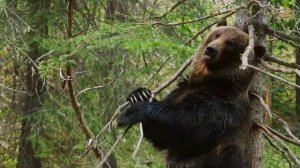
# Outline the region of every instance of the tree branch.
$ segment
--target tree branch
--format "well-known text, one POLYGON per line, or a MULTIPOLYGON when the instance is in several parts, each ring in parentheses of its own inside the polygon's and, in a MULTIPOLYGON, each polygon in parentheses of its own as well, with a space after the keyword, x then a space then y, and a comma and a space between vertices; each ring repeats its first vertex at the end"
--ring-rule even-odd
POLYGON ((193 55, 192 57, 188 58, 185 63, 181 65, 181 66, 172 77, 170 77, 167 81, 162 84, 156 89, 153 91, 152 92, 152 97, 153 97, 167 87, 175 81, 186 69, 191 63, 193 61, 194 57, 193 55))
POLYGON ((249 54, 253 51, 254 47, 254 26, 252 25, 248 25, 249 39, 249 43, 241 57, 242 65, 241 63, 240 68, 244 70, 245 69, 246 69, 248 64, 248 60, 249 54))
POLYGON ((300 48, 300 45, 297 43, 295 43, 291 41, 281 37, 282 36, 275 35, 273 36, 284 42, 288 44, 297 48, 300 48))
POLYGON ((266 30, 269 35, 282 37, 282 38, 296 42, 300 42, 300 37, 295 35, 288 35, 280 31, 273 29, 268 26, 266 26, 266 30))
POLYGON ((300 77, 300 71, 296 69, 286 69, 278 67, 274 67, 261 59, 260 61, 261 65, 267 69, 272 71, 285 73, 288 74, 292 74, 296 73, 295 74, 300 77))
POLYGON ((265 134, 264 135, 265 139, 267 140, 270 145, 281 153, 289 164, 289 167, 292 168, 290 160, 288 159, 284 151, 276 146, 269 137, 265 134))
POLYGON ((262 97, 254 93, 249 93, 255 96, 259 101, 265 110, 265 111, 270 115, 268 116, 272 118, 273 116, 269 107, 264 101, 262 97))
POLYGON ((300 140, 293 134, 288 125, 287 122, 280 118, 277 118, 277 122, 278 120, 283 126, 283 127, 289 136, 295 141, 299 144, 300 144, 300 140))
POLYGON ((285 141, 300 147, 300 143, 290 138, 283 135, 272 128, 266 125, 263 126, 268 129, 272 134, 285 141))
POLYGON ((282 81, 282 82, 292 86, 300 89, 300 86, 293 83, 287 80, 272 74, 272 73, 267 72, 259 68, 252 65, 249 65, 248 63, 247 67, 251 68, 257 71, 267 75, 271 77, 279 80, 282 81))
POLYGON ((221 20, 226 19, 228 17, 229 17, 235 13, 237 12, 235 11, 233 11, 231 12, 220 19, 210 24, 202 29, 192 37, 192 38, 185 42, 185 45, 190 44, 192 40, 193 40, 198 37, 198 36, 209 28, 216 24, 221 20))
POLYGON ((268 53, 264 56, 264 60, 266 61, 270 61, 284 66, 297 69, 300 70, 300 65, 299 65, 295 63, 286 62, 277 58, 270 53, 268 53))
POLYGON ((157 18, 164 18, 167 14, 171 12, 175 9, 180 5, 184 3, 184 2, 188 0, 179 0, 177 3, 172 6, 169 10, 159 17, 157 18))
MULTIPOLYGON (((283 124, 283 125, 286 130, 286 131, 292 139, 289 138, 281 134, 275 130, 270 127, 266 125, 262 125, 265 126, 263 127, 267 129, 275 135, 284 140, 288 142, 298 146, 300 147, 300 140, 295 136, 294 135, 290 130, 286 122, 278 117, 276 119, 283 124)), ((264 108, 271 114, 270 108, 269 107, 264 101, 261 97, 253 93, 250 93, 253 95, 257 97, 264 108)))
MULTIPOLYGON (((79 121, 80 126, 85 135, 87 140, 92 139, 94 136, 92 132, 88 126, 83 114, 83 112, 80 107, 80 104, 78 100, 73 87, 72 72, 72 68, 69 66, 67 66, 67 80, 65 81, 67 84, 71 101, 72 106, 75 112, 76 116, 79 121)), ((67 20, 67 25, 66 29, 67 39, 72 38, 72 34, 73 14, 73 10, 74 0, 68 0, 67 20)), ((102 157, 102 153, 100 149, 96 146, 94 147, 92 147, 92 149, 96 157, 100 159, 102 157)), ((73 55, 72 53, 71 57, 73 55)))
POLYGON ((228 10, 221 12, 218 11, 218 12, 213 13, 210 15, 195 19, 181 22, 166 23, 160 22, 154 22, 153 25, 157 25, 170 26, 176 26, 186 24, 197 22, 199 22, 213 17, 224 14, 231 12, 236 11, 241 8, 240 6, 234 9, 228 10))
POLYGON ((289 157, 293 160, 296 165, 300 167, 300 162, 298 158, 297 157, 281 139, 271 133, 264 125, 257 123, 255 123, 255 127, 256 126, 264 131, 265 134, 276 141, 283 149, 289 157))

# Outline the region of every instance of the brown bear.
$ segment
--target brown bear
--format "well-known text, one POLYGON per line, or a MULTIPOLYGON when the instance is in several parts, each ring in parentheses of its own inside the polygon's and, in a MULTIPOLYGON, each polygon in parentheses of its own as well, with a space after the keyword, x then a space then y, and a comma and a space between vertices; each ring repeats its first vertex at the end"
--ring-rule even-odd
MULTIPOLYGON (((188 79, 181 81, 176 89, 169 94, 164 100, 160 101, 155 100, 150 102, 150 93, 149 89, 141 88, 134 91, 129 95, 127 99, 131 104, 127 111, 119 117, 118 122, 120 126, 131 125, 142 122, 145 137, 158 149, 167 151, 167 167, 172 168, 246 168, 250 167, 246 157, 246 144, 251 124, 250 114, 251 110, 249 102, 248 89, 251 81, 254 75, 254 71, 248 68, 244 70, 240 69, 241 61, 241 56, 248 44, 249 38, 247 34, 237 28, 228 26, 222 26, 214 29, 205 39, 200 46, 194 59, 191 73, 188 79)), ((263 56, 265 52, 265 48, 261 46, 256 46, 249 57, 249 64, 255 64, 255 59, 263 56)))

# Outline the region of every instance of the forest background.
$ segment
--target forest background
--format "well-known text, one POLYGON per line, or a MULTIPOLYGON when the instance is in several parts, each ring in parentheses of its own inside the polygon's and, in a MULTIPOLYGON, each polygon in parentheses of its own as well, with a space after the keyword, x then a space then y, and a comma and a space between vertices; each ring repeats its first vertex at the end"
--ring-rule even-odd
MULTIPOLYGON (((181 66, 192 57, 202 39, 215 25, 220 19, 227 18, 228 25, 235 25, 247 31, 246 15, 254 25, 258 43, 263 43, 269 51, 261 62, 255 91, 257 95, 256 110, 256 119, 262 123, 253 133, 253 167, 268 167, 272 168, 291 167, 300 167, 300 60, 300 0, 241 0, 237 1, 225 0, 65 0, 0 0, 0 160, 0 167, 36 168, 45 167, 99 167, 103 162, 105 167, 107 161, 120 167, 146 167, 157 168, 164 167, 164 153, 156 150, 145 140, 140 143, 140 129, 138 125, 133 128, 122 138, 124 129, 115 129, 113 119, 123 109, 127 94, 137 87, 144 86, 154 90, 170 79, 181 66)), ((176 85, 171 85, 160 92, 156 97, 161 100, 176 85)), ((188 74, 188 69, 179 78, 188 74)))

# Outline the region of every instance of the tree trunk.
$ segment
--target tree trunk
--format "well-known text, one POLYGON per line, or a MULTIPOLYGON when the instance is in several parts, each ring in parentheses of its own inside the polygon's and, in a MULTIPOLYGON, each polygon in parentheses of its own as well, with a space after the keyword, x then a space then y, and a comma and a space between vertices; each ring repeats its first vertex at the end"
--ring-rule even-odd
MULTIPOLYGON (((298 121, 298 128, 297 126, 295 127, 299 129, 298 130, 296 131, 300 132, 300 128, 299 128, 300 124, 300 89, 297 89, 296 87, 296 113, 298 121)), ((300 65, 300 48, 296 48, 295 52, 296 60, 296 64, 300 65)), ((300 85, 300 77, 296 75, 296 84, 299 85, 300 85)), ((295 5, 299 7, 300 3, 300 0, 296 0, 295 5)), ((297 11, 296 16, 297 17, 299 18, 300 16, 300 12, 299 10, 295 10, 297 11)), ((296 34, 299 35, 300 35, 300 33, 296 34)))
MULTIPOLYGON (((296 87, 296 113, 299 125, 298 123, 299 126, 300 124, 300 89, 297 89, 296 87)), ((296 48, 295 54, 296 56, 296 64, 300 65, 300 48, 296 48)), ((296 75, 296 84, 299 85, 300 85, 300 77, 296 75)), ((300 131, 299 127, 298 126, 298 131, 300 131)), ((299 3, 300 5, 300 2, 299 3)))
POLYGON ((124 21, 127 18, 128 14, 128 2, 125 0, 109 0, 107 3, 105 15, 106 19, 111 20, 112 20, 116 19, 120 21, 124 21))
MULTIPOLYGON (((22 118, 22 124, 20 140, 19 144, 19 148, 17 168, 41 168, 41 163, 40 159, 36 157, 36 150, 32 143, 29 139, 30 135, 33 133, 32 126, 34 124, 34 120, 31 118, 32 114, 36 113, 41 106, 42 98, 42 87, 43 83, 40 77, 39 72, 36 66, 32 61, 34 61, 40 56, 39 51, 37 43, 33 41, 29 41, 29 50, 27 54, 29 58, 26 62, 26 67, 23 74, 21 78, 25 85, 26 89, 29 92, 21 98, 19 102, 21 111, 22 118)), ((32 40, 36 33, 46 36, 48 33, 47 17, 44 16, 48 10, 50 4, 49 0, 43 0, 39 1, 29 0, 28 3, 30 13, 29 14, 29 18, 34 21, 30 23, 33 29, 28 34, 28 40, 32 40)))
MULTIPOLYGON (((249 135, 248 142, 245 142, 246 147, 245 152, 248 158, 249 167, 254 168, 259 168, 263 167, 262 163, 263 149, 263 142, 262 140, 263 136, 261 130, 252 127, 249 131, 249 135)), ((252 21, 255 28, 255 34, 257 38, 256 43, 260 45, 264 45, 265 38, 265 34, 261 25, 267 24, 267 17, 265 13, 261 11, 256 14, 252 21)), ((245 31, 249 31, 247 29, 248 24, 247 21, 251 20, 249 15, 246 13, 252 13, 251 15, 255 14, 258 10, 254 7, 252 7, 252 11, 246 11, 249 9, 242 9, 237 13, 236 26, 245 31)), ((252 98, 249 93, 250 98, 252 111, 251 115, 252 121, 261 123, 263 120, 263 113, 262 115, 263 108, 259 102, 256 98, 252 98)), ((263 91, 262 82, 262 78, 261 74, 256 74, 249 91, 258 95, 262 96, 263 91)), ((247 6, 250 0, 244 0, 241 2, 243 6, 247 6)), ((263 5, 267 5, 267 0, 259 0, 263 5)))

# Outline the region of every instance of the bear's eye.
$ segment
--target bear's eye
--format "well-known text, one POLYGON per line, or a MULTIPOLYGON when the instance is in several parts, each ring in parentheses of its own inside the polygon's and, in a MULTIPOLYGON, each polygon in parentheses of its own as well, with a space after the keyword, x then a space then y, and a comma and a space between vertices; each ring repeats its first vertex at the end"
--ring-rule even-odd
POLYGON ((216 39, 220 37, 220 34, 216 33, 218 34, 215 34, 214 39, 216 39))
POLYGON ((231 50, 235 49, 235 47, 236 43, 233 41, 227 41, 226 43, 227 49, 231 50))

